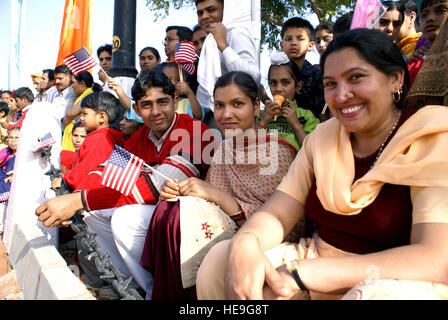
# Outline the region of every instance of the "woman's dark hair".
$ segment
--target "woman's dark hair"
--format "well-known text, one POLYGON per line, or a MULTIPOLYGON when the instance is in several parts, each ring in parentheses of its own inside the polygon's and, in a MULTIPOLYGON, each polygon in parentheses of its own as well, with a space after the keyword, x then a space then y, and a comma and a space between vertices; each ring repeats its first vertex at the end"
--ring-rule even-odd
POLYGON ((252 77, 252 76, 244 72, 239 71, 235 71, 226 74, 222 76, 216 81, 213 94, 215 95, 216 89, 220 88, 225 87, 231 84, 236 84, 251 100, 255 104, 258 98, 258 92, 259 88, 256 82, 252 77))
POLYGON ((352 48, 356 50, 365 61, 372 65, 378 70, 384 74, 389 75, 397 71, 404 70, 404 82, 400 101, 397 103, 397 107, 403 108, 404 101, 409 89, 409 75, 406 61, 400 49, 394 43, 390 37, 378 30, 366 29, 361 28, 348 31, 338 37, 331 42, 321 57, 320 64, 323 75, 325 72, 325 61, 330 54, 346 48, 352 48))
POLYGON ((160 55, 158 51, 158 50, 153 47, 146 47, 144 48, 140 51, 139 56, 144 52, 142 51, 150 50, 155 57, 157 61, 160 61, 161 59, 160 55))
POLYGON ((170 96, 174 99, 175 90, 175 86, 171 82, 165 74, 159 67, 160 65, 158 67, 152 70, 146 70, 141 72, 135 81, 132 90, 132 96, 134 101, 138 102, 141 98, 145 96, 147 90, 153 87, 157 87, 162 88, 162 92, 170 96))
POLYGON ((72 134, 73 134, 75 130, 79 127, 84 128, 86 128, 84 123, 82 121, 78 120, 75 122, 74 123, 72 130, 72 134))
POLYGON ((8 115, 9 111, 9 107, 7 103, 3 102, 0 102, 0 112, 3 112, 1 111, 5 112, 5 116, 8 115))
POLYGON ((88 108, 93 110, 96 112, 104 112, 108 117, 109 127, 112 127, 112 124, 118 120, 123 114, 125 109, 120 102, 115 96, 108 92, 95 92, 88 95, 82 100, 81 104, 81 108, 88 108))
POLYGON ((92 76, 89 71, 85 71, 77 75, 74 75, 75 80, 80 83, 84 82, 87 88, 92 88, 94 92, 102 91, 102 86, 94 82, 94 80, 92 76))

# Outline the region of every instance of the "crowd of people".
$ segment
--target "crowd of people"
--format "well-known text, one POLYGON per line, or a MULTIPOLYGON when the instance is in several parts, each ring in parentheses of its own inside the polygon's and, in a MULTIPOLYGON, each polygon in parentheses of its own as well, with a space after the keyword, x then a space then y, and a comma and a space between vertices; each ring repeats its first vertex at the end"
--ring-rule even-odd
MULTIPOLYGON (((155 48, 148 46, 139 52, 140 72, 130 84, 108 76, 112 63, 112 45, 98 47, 97 54, 102 70, 98 76, 103 85, 95 83, 88 70, 75 76, 64 64, 32 76, 38 93, 35 97, 29 87, 1 92, 0 121, 2 135, 0 197, 9 191, 18 139, 27 111, 41 100, 56 104, 61 123, 62 150, 59 158, 63 176, 50 182, 54 191, 63 187, 70 192, 44 202, 34 212, 45 227, 69 228, 75 212, 82 211, 84 222, 121 273, 131 276, 150 300, 239 299, 448 299, 448 253, 444 240, 448 240, 448 165, 445 152, 448 141, 448 21, 448 0, 423 0, 419 9, 412 0, 384 1, 385 12, 374 29, 350 29, 353 11, 314 28, 310 22, 298 16, 285 19, 281 30, 280 53, 272 54, 267 89, 260 84, 259 46, 250 29, 241 24, 225 25, 225 0, 196 0, 198 23, 193 29, 183 26, 168 26, 164 42, 166 62, 155 48), (103 184, 104 167, 117 145, 143 160, 151 169, 143 171, 127 193, 103 184), (175 62, 176 44, 192 41, 198 58, 196 75, 185 72, 175 62), (319 65, 312 65, 305 57, 315 46, 321 57, 319 65)), ((87 285, 98 288, 106 284, 86 266, 81 278, 87 285)))

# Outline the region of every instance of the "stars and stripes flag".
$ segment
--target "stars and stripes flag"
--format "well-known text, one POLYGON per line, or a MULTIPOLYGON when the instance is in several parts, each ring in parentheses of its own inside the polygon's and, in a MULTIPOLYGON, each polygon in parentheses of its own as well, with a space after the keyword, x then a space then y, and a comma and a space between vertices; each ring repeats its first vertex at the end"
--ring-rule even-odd
POLYGON ((38 139, 38 143, 32 147, 32 152, 35 152, 40 150, 51 145, 55 144, 55 140, 52 136, 51 133, 48 133, 42 137, 38 139))
POLYGON ((115 144, 112 154, 108 160, 103 172, 103 178, 101 183, 105 186, 114 189, 127 196, 132 190, 142 170, 144 163, 144 161, 126 150, 115 144))
POLYGON ((188 73, 192 75, 196 72, 196 68, 195 64, 198 60, 196 55, 195 48, 192 42, 181 42, 176 44, 175 51, 175 63, 183 69, 188 73))
POLYGON ((8 202, 10 193, 8 190, 7 192, 5 192, 1 194, 0 195, 0 203, 3 203, 8 202))
POLYGON ((73 74, 77 75, 94 67, 97 65, 96 61, 95 61, 87 50, 84 47, 79 50, 65 58, 64 57, 64 62, 67 66, 73 73, 73 74))

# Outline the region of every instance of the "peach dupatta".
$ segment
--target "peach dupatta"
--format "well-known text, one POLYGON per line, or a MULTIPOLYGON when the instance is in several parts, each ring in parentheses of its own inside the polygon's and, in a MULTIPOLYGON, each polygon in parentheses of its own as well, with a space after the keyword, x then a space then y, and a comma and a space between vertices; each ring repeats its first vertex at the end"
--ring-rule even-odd
MULTIPOLYGON (((448 202, 441 202, 439 195, 448 194, 448 108, 443 106, 428 106, 419 110, 407 120, 402 125, 383 151, 374 167, 360 179, 354 182, 355 169, 354 164, 354 157, 350 140, 350 133, 334 118, 319 125, 314 132, 307 136, 304 145, 278 189, 290 195, 304 204, 314 176, 317 184, 317 194, 324 208, 328 211, 343 215, 355 215, 359 213, 374 201, 385 183, 411 186, 411 195, 418 198, 418 208, 414 202, 414 211, 427 211, 430 206, 437 206, 436 215, 443 220, 448 220, 444 212, 448 212, 448 202)), ((427 217, 420 217, 420 222, 426 221, 427 217)))

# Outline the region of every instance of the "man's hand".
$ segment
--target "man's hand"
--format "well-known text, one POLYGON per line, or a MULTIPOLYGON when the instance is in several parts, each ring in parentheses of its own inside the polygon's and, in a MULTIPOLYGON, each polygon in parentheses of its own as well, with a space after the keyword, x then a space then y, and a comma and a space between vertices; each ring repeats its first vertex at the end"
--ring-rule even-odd
POLYGON ((40 206, 36 209, 35 213, 38 217, 38 220, 42 222, 46 227, 56 227, 62 225, 66 225, 68 220, 79 210, 83 209, 82 201, 80 192, 75 192, 70 194, 62 195, 55 198, 49 200, 40 206))
POLYGON ((220 23, 214 23, 210 25, 210 33, 212 33, 217 43, 218 47, 221 52, 223 52, 228 46, 226 38, 227 34, 227 30, 223 23, 219 22, 220 23))
POLYGON ((62 182, 62 178, 54 178, 51 183, 52 185, 52 189, 55 190, 61 188, 62 182))
POLYGON ((100 80, 101 81, 105 84, 108 78, 108 77, 101 69, 98 73, 98 76, 100 80))

